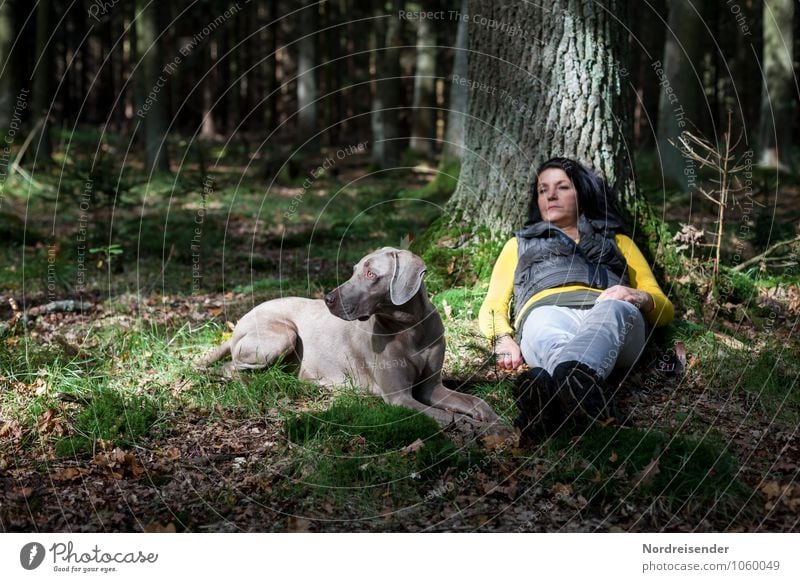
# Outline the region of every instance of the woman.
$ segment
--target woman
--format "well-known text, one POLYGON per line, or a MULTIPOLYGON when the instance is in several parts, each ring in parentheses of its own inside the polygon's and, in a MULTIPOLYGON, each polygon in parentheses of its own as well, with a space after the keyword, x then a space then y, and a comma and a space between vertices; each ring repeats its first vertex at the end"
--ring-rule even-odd
POLYGON ((528 436, 551 435, 567 422, 620 420, 603 382, 615 367, 630 367, 636 362, 646 343, 646 325, 665 326, 673 319, 673 306, 660 288, 641 252, 627 234, 616 212, 605 181, 576 160, 555 157, 539 167, 533 187, 528 221, 505 245, 493 269, 490 286, 479 315, 480 330, 493 342, 499 367, 513 371, 524 361, 532 368, 518 378, 514 391, 521 412, 515 423, 528 436), (509 306, 513 295, 513 308, 509 319, 509 306))

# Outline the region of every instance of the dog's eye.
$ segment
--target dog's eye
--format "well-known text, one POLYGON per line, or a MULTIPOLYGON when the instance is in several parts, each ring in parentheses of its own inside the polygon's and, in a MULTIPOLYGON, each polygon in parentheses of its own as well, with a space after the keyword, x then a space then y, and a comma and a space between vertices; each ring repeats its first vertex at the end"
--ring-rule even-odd
POLYGON ((375 277, 375 273, 369 270, 366 270, 365 273, 366 278, 370 279, 374 279, 375 277))

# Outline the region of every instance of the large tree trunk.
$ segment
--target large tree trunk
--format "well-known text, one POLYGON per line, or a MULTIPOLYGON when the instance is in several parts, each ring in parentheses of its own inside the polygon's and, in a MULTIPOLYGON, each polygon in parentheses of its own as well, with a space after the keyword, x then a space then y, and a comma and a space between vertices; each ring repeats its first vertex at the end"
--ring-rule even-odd
POLYGON ((33 113, 35 122, 40 123, 39 133, 34 139, 37 164, 49 163, 52 151, 48 119, 52 96, 51 91, 52 86, 51 77, 53 69, 51 29, 52 16, 54 11, 52 0, 41 0, 36 9, 36 46, 37 64, 34 75, 33 113))
POLYGON ((605 175, 611 184, 616 183, 620 200, 625 204, 633 202, 635 194, 628 138, 630 114, 620 72, 624 46, 622 23, 613 15, 623 14, 622 3, 614 0, 588 3, 577 0, 563 0, 546 6, 534 3, 503 5, 486 0, 470 4, 471 14, 506 25, 504 34, 469 17, 469 78, 462 82, 470 88, 469 116, 466 126, 466 141, 459 184, 449 208, 494 231, 506 231, 523 223, 526 218, 530 186, 537 166, 551 156, 578 158, 605 175))
POLYGON ((793 41, 793 21, 795 0, 764 0, 763 37, 764 84, 762 90, 758 144, 759 150, 758 160, 761 165, 770 167, 785 166, 789 163, 789 150, 792 139, 792 117, 798 98, 798 90, 794 76, 792 59, 793 41))
POLYGON ((658 133, 658 153, 661 162, 663 175, 684 191, 689 191, 692 182, 693 168, 688 166, 680 151, 668 142, 676 142, 682 131, 695 131, 695 125, 700 125, 701 111, 704 95, 700 66, 703 52, 703 40, 708 35, 701 17, 697 12, 701 4, 687 2, 683 0, 669 0, 668 5, 669 13, 663 60, 651 66, 651 70, 658 78, 662 88, 659 99, 658 133))
POLYGON ((433 154, 436 125, 436 105, 435 86, 436 64, 436 31, 431 20, 424 18, 418 21, 416 67, 412 107, 413 122, 410 143, 410 148, 416 151, 428 154, 433 154))
POLYGON ((465 122, 469 103, 469 88, 457 82, 457 81, 468 76, 468 49, 467 45, 468 27, 468 0, 461 0, 461 17, 459 21, 456 41, 454 49, 454 60, 452 76, 450 80, 450 99, 446 124, 445 142, 443 149, 443 162, 454 159, 461 159, 464 143, 465 122))
POLYGON ((136 22, 137 46, 141 60, 140 78, 144 88, 143 94, 144 102, 139 104, 140 116, 144 116, 143 124, 144 134, 146 168, 149 173, 154 170, 169 171, 169 164, 166 141, 166 130, 168 121, 167 94, 161 71, 164 61, 157 41, 159 28, 158 24, 157 5, 146 0, 137 0, 137 18, 136 22))
MULTIPOLYGON (((317 70, 313 67, 317 66, 317 57, 318 9, 316 2, 310 2, 308 7, 296 16, 300 20, 299 33, 301 37, 297 44, 298 52, 297 95, 299 136, 303 143, 311 138, 313 142, 317 141, 316 135, 318 131, 318 110, 317 103, 318 93, 317 70)), ((309 144, 312 148, 314 144, 309 144)))
POLYGON ((399 162, 400 156, 399 129, 400 75, 399 49, 394 47, 401 45, 401 20, 396 16, 403 6, 403 0, 392 0, 392 11, 388 14, 380 7, 376 12, 376 23, 373 29, 374 40, 373 47, 375 62, 375 83, 371 116, 373 140, 373 152, 372 161, 374 165, 383 168, 396 166, 399 162))

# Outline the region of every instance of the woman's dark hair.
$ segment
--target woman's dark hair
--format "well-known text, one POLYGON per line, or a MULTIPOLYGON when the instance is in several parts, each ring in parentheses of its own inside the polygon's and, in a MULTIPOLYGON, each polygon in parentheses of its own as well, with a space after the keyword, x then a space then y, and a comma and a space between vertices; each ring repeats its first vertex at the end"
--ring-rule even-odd
POLYGON ((549 169, 560 169, 564 171, 572 182, 576 190, 579 211, 591 220, 596 219, 619 223, 623 227, 624 223, 616 208, 613 194, 604 179, 579 161, 561 157, 555 157, 543 163, 538 169, 530 190, 531 198, 527 224, 533 224, 541 221, 542 217, 538 205, 538 179, 542 172, 549 169))

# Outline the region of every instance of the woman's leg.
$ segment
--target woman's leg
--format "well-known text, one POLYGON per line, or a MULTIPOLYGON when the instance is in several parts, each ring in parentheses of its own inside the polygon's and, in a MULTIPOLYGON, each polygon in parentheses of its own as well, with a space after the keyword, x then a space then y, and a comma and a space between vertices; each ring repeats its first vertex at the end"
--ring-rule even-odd
POLYGON ((583 311, 581 324, 569 343, 559 351, 558 362, 577 361, 585 364, 603 378, 607 378, 615 366, 629 367, 634 364, 644 349, 646 338, 645 320, 639 309, 630 303, 619 300, 607 300, 596 303, 591 309, 583 311))
POLYGON ((562 353, 565 348, 571 342, 581 326, 581 314, 579 310, 556 306, 535 307, 528 317, 523 330, 523 337, 518 339, 521 351, 525 362, 532 368, 539 367, 544 369, 551 374, 558 363, 564 360, 562 353))

